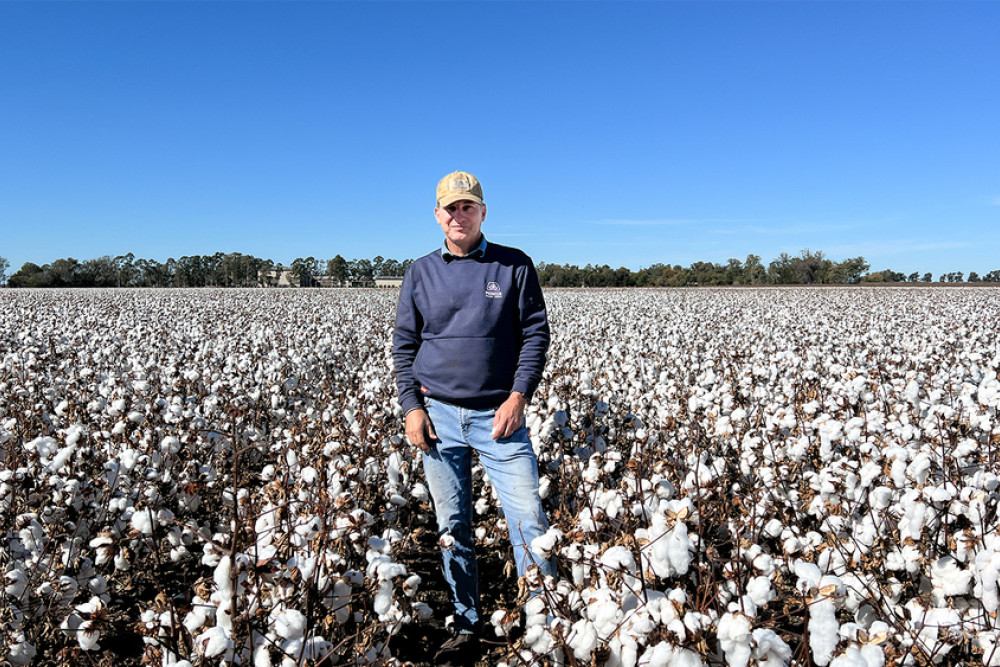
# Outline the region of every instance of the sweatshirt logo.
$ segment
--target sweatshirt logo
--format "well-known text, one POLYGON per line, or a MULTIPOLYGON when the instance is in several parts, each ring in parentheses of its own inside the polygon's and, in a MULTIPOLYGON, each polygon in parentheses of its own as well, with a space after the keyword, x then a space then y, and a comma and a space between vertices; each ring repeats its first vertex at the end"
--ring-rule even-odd
POLYGON ((502 293, 499 284, 496 282, 491 281, 486 284, 485 296, 489 298, 502 298, 502 293))

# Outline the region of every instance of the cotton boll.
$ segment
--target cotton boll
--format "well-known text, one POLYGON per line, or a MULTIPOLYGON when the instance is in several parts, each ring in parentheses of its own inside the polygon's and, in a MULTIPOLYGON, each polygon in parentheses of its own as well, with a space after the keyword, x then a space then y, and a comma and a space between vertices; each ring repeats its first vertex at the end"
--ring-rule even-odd
POLYGON ((974 572, 960 568, 954 558, 947 556, 938 559, 932 564, 931 571, 932 580, 935 592, 941 596, 959 596, 967 594, 974 572))
POLYGON ((206 658, 212 658, 220 656, 231 650, 235 644, 222 627, 216 626, 197 636, 195 643, 195 648, 198 653, 206 658))
POLYGON ((5 572, 5 579, 7 583, 5 590, 6 594, 15 601, 21 598, 28 584, 28 579, 24 572, 18 569, 5 572))
POLYGON ((717 637, 720 647, 725 654, 727 663, 730 667, 747 667, 751 656, 751 643, 752 635, 750 629, 750 619, 742 614, 725 613, 719 620, 717 627, 717 637))
POLYGON ((298 639, 303 637, 306 629, 306 617, 300 611, 292 609, 283 609, 272 615, 274 632, 279 636, 286 639, 298 639))
POLYGON ((17 642, 10 645, 6 659, 13 665, 17 667, 28 665, 33 661, 37 654, 35 646, 24 640, 23 635, 20 635, 17 642))
POLYGON ((768 577, 764 576, 759 576, 750 580, 746 586, 747 594, 756 606, 763 606, 776 598, 776 593, 771 587, 771 583, 768 577))
POLYGON ((809 643, 814 662, 821 667, 829 664, 839 639, 839 624, 836 619, 836 612, 834 602, 826 597, 810 603, 808 624, 809 638, 809 643))
POLYGON ((536 556, 544 560, 549 558, 554 550, 561 540, 563 536, 562 532, 557 528, 552 527, 544 534, 533 539, 531 543, 532 550, 536 556))
POLYGON ((494 626, 494 631, 497 637, 501 637, 507 635, 517 622, 518 615, 502 609, 493 612, 490 617, 490 624, 494 626))
POLYGON ((144 535, 152 535, 153 531, 154 523, 153 517, 149 508, 135 511, 130 520, 131 527, 138 532, 144 535))
POLYGON ((753 631, 753 644, 752 656, 761 667, 783 667, 789 664, 792 654, 792 650, 777 633, 769 629, 760 628, 753 631))
POLYGON ((77 633, 77 640, 78 644, 82 650, 87 651, 100 650, 99 642, 100 636, 99 626, 93 621, 88 620, 81 623, 77 633))

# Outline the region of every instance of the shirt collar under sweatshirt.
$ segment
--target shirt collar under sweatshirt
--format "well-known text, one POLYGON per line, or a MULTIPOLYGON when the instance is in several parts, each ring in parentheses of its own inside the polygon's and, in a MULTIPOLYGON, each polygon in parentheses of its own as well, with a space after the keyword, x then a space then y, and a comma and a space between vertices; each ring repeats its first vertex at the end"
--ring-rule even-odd
POLYGON ((483 235, 480 244, 466 255, 462 256, 452 253, 447 246, 447 241, 443 242, 441 251, 441 255, 445 262, 449 262, 458 259, 473 259, 482 257, 485 253, 487 245, 487 240, 483 235))

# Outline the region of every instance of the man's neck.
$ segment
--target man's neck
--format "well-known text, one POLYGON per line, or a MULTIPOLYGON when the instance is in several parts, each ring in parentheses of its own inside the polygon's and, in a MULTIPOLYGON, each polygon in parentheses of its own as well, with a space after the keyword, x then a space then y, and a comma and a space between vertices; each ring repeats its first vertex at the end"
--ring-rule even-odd
POLYGON ((476 238, 474 242, 470 244, 468 248, 463 248, 455 244, 449 239, 445 238, 445 243, 450 252, 457 257, 464 257, 478 247, 481 244, 483 237, 482 233, 480 236, 476 238))

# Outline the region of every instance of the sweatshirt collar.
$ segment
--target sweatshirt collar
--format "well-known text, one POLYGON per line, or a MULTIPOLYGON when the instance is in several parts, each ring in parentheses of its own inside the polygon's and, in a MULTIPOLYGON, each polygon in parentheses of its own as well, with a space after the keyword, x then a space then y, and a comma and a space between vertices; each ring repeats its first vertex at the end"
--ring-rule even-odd
POLYGON ((487 240, 483 235, 480 244, 466 255, 462 256, 456 255, 449 250, 446 242, 443 242, 441 253, 442 258, 447 262, 458 259, 476 259, 484 256, 487 246, 487 240))

